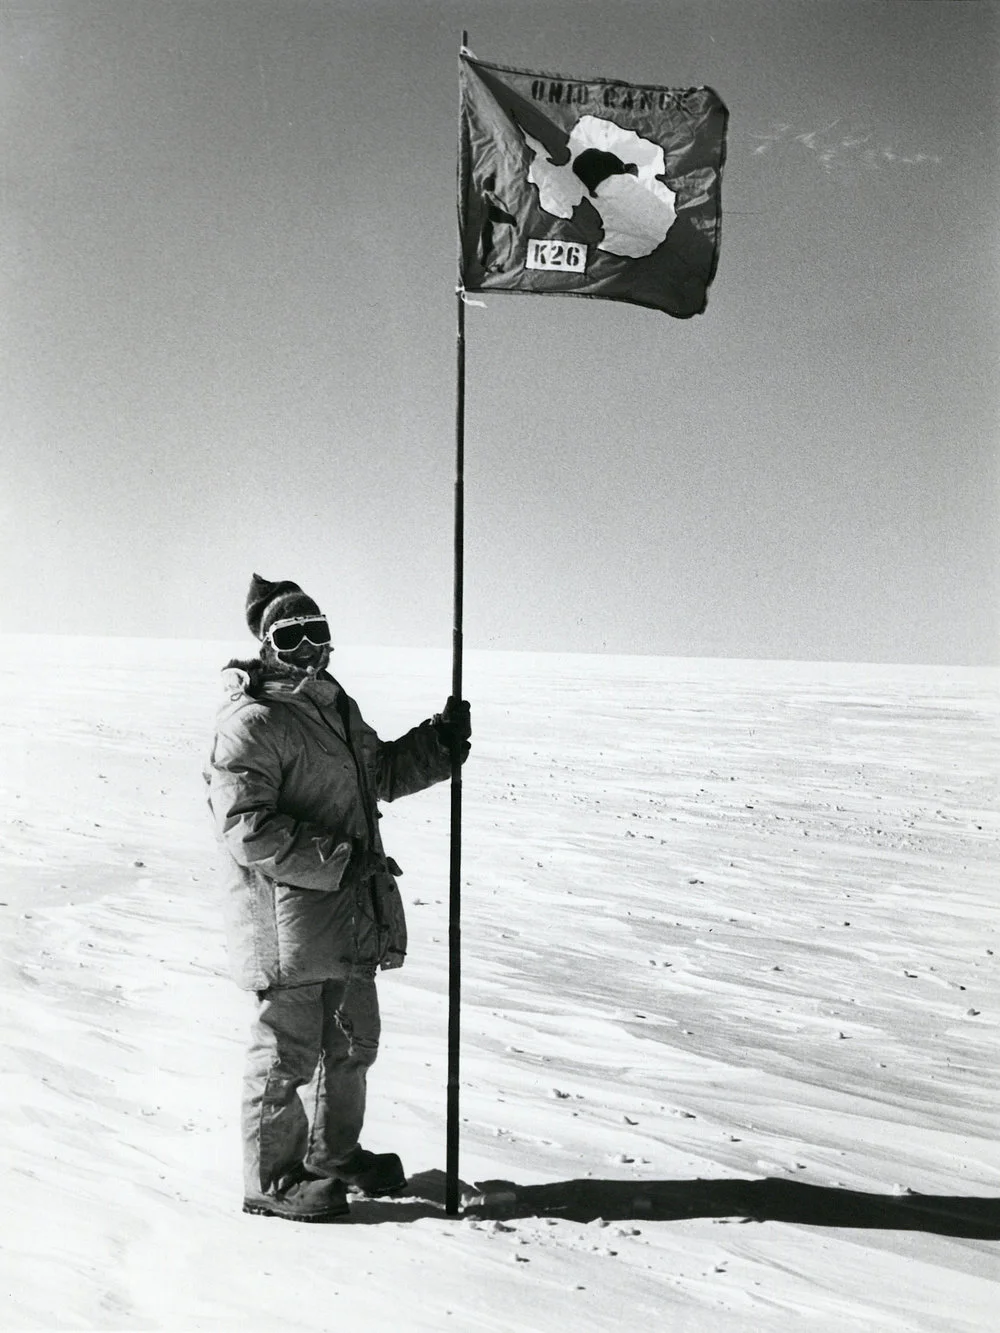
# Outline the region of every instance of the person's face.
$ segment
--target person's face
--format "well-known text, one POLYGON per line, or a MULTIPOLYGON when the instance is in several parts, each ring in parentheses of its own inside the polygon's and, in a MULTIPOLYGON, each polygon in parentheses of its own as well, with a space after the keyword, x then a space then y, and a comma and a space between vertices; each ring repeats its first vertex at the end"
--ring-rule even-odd
MULTIPOLYGON (((280 621, 265 638, 265 655, 276 665, 290 671, 315 674, 324 671, 329 662, 332 649, 330 644, 316 644, 307 633, 302 633, 295 624, 283 628, 279 635, 280 621), (282 640, 290 635, 293 640, 298 637, 294 647, 282 646, 282 640)), ((315 617, 322 622, 320 637, 329 633, 324 617, 315 617)))
POLYGON ((312 644, 308 639, 303 639, 299 647, 291 652, 281 652, 276 654, 278 662, 300 671, 318 673, 325 670, 329 662, 331 654, 331 645, 320 646, 312 644))

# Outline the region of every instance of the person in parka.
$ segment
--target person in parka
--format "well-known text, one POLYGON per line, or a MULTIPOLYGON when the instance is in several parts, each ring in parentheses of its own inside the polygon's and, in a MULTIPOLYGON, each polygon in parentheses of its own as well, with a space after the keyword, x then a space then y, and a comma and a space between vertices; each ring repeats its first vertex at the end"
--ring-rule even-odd
POLYGON ((329 1221, 348 1212, 347 1186, 371 1195, 398 1192, 406 1180, 396 1153, 373 1153, 360 1146, 368 1070, 377 1056, 380 1027, 375 971, 401 966, 407 949, 404 911, 395 879, 401 869, 383 852, 376 804, 419 791, 450 776, 453 751, 464 761, 469 749, 469 704, 450 698, 443 712, 393 741, 383 742, 363 719, 357 705, 327 671, 332 649, 328 623, 314 600, 292 581, 271 582, 254 573, 246 603, 247 626, 261 643, 259 658, 230 662, 223 672, 226 699, 219 711, 206 775, 210 808, 224 853, 225 922, 231 970, 238 985, 255 993, 256 1007, 243 1086, 244 1211, 304 1221, 329 1221))

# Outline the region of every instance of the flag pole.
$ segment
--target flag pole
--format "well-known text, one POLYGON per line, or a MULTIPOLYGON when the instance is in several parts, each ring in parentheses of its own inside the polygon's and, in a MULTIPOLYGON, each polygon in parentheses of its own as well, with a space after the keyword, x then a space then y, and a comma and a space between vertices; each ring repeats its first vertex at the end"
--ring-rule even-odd
MULTIPOLYGON (((452 747, 449 921, 449 996, 445 1211, 448 1216, 457 1216, 459 1209, 459 1152, 461 921, 462 753, 460 741, 455 741, 452 747)), ((455 444, 453 649, 451 694, 459 701, 463 696, 464 499, 465 355, 465 305, 460 281, 456 291, 456 427, 455 444)), ((468 34, 463 30, 462 49, 467 47, 468 34)))

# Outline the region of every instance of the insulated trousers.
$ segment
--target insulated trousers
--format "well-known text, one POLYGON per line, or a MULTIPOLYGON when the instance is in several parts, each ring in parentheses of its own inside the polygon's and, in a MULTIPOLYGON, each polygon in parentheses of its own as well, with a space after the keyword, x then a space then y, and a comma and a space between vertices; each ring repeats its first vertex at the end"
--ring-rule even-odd
POLYGON ((245 1187, 248 1194, 276 1192, 283 1178, 303 1167, 319 1176, 331 1177, 359 1143, 365 1111, 367 1073, 376 1058, 381 1029, 375 976, 367 971, 346 979, 296 987, 274 987, 256 994, 257 1014, 252 1027, 243 1088, 242 1118, 245 1187))

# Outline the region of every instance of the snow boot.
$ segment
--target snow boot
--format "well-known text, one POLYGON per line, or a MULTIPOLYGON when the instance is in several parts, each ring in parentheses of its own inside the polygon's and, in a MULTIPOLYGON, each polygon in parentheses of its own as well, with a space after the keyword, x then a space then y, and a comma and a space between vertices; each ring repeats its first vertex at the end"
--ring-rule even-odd
POLYGON ((242 1208, 245 1213, 305 1222, 324 1223, 343 1218, 350 1212, 344 1184, 341 1180, 319 1177, 302 1167, 283 1177, 272 1192, 245 1195, 242 1208))
POLYGON ((371 1197, 386 1196, 400 1193, 406 1185, 406 1176, 399 1156, 394 1153, 374 1153, 357 1146, 349 1157, 335 1167, 338 1180, 353 1190, 371 1197))

